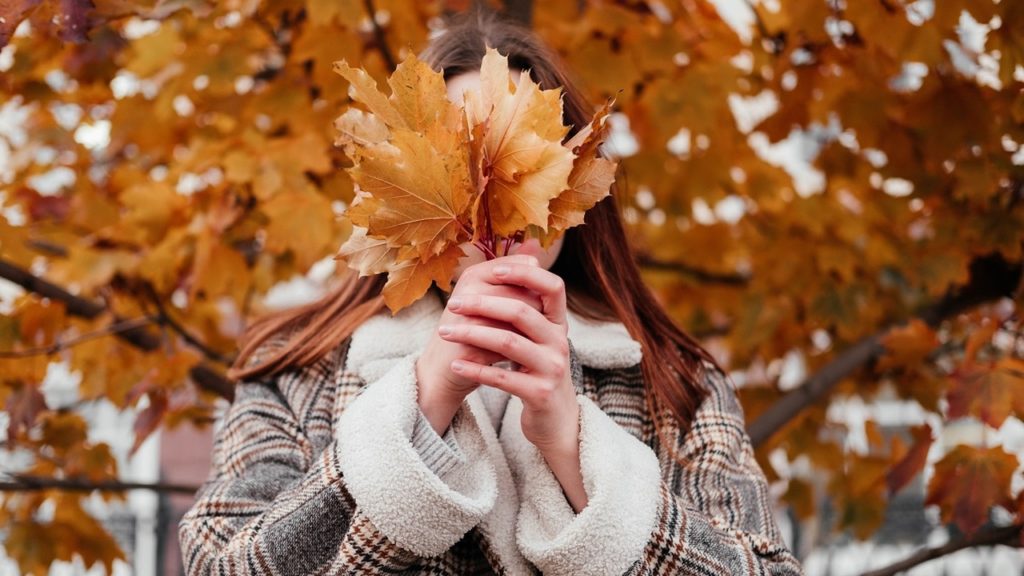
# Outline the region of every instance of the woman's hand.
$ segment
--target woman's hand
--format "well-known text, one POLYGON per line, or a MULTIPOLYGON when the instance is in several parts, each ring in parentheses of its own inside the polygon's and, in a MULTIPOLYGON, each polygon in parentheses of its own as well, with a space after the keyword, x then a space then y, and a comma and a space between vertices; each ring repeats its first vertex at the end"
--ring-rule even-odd
POLYGON ((578 436, 573 430, 577 427, 578 407, 570 374, 564 284, 560 277, 535 265, 527 263, 504 263, 490 268, 491 282, 521 286, 539 294, 542 305, 539 310, 518 298, 467 292, 454 296, 449 300, 447 309, 467 319, 481 318, 502 323, 505 327, 466 322, 450 323, 442 321, 438 331, 442 338, 488 352, 517 363, 521 368, 517 371, 511 371, 467 358, 454 359, 450 366, 453 372, 471 381, 496 387, 520 398, 524 405, 522 428, 525 436, 543 452, 561 449, 578 436))
MULTIPOLYGON (((453 372, 450 367, 454 361, 461 360, 475 364, 488 365, 506 358, 499 353, 477 347, 471 344, 445 340, 436 331, 427 344, 416 364, 419 405, 434 429, 441 435, 448 426, 465 397, 479 386, 478 382, 464 374, 453 372)), ((492 269, 497 266, 515 264, 536 266, 537 260, 534 256, 526 254, 516 254, 478 263, 466 268, 459 277, 453 289, 449 305, 442 314, 438 324, 450 326, 477 326, 495 329, 513 329, 510 325, 498 319, 490 319, 485 317, 460 315, 451 310, 450 303, 467 295, 495 297, 510 299, 536 310, 541 308, 540 298, 525 288, 493 281, 492 269)))
POLYGON ((467 320, 477 318, 489 320, 493 323, 447 322, 443 319, 438 331, 442 338, 509 359, 520 366, 519 371, 510 371, 468 358, 453 359, 450 366, 453 372, 471 381, 501 389, 520 398, 524 405, 521 422, 524 436, 537 447, 562 485, 570 502, 577 512, 586 506, 587 498, 582 483, 579 461, 579 407, 570 369, 565 287, 562 278, 530 262, 503 261, 486 269, 485 283, 521 288, 539 296, 540 306, 534 306, 519 295, 503 296, 466 290, 451 297, 446 308, 467 320))

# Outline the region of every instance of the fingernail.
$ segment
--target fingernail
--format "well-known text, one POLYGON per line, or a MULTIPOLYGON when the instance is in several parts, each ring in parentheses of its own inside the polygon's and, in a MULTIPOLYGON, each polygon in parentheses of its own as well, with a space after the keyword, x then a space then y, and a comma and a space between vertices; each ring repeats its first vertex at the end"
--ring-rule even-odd
POLYGON ((500 276, 507 275, 510 271, 510 267, 503 265, 499 265, 494 268, 493 271, 495 275, 500 276))
POLYGON ((448 307, 453 310, 459 309, 462 305, 462 300, 459 298, 451 298, 448 302, 448 307))
POLYGON ((445 325, 439 327, 438 331, 441 336, 448 336, 452 334, 452 328, 449 326, 445 325))
POLYGON ((456 360, 451 363, 451 369, 456 372, 460 372, 464 370, 465 365, 461 360, 456 360))

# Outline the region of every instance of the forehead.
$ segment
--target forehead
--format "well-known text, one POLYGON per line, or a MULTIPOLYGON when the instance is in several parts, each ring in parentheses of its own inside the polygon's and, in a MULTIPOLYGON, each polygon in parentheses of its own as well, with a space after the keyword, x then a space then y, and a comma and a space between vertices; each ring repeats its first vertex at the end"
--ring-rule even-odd
MULTIPOLYGON (((465 91, 478 91, 480 87, 480 83, 481 75, 479 70, 470 70, 455 75, 445 80, 448 97, 448 99, 457 105, 462 105, 464 98, 465 91)), ((514 68, 510 68, 509 73, 510 78, 517 86, 519 81, 519 77, 521 70, 514 68)))

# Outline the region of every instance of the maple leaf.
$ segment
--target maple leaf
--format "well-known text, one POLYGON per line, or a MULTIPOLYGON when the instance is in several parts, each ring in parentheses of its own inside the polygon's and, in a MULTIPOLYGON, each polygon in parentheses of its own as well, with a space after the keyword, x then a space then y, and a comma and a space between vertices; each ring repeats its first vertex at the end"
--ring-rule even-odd
POLYGON ((41 437, 43 442, 52 447, 56 454, 63 455, 76 446, 84 442, 87 436, 87 423, 79 414, 60 412, 50 412, 43 415, 40 419, 42 427, 41 437))
POLYGON ((149 405, 137 415, 133 427, 135 434, 135 439, 129 451, 129 456, 134 455, 144 442, 157 428, 160 424, 167 410, 168 402, 166 394, 162 393, 151 393, 148 395, 149 401, 149 405))
POLYGON ((339 260, 345 260, 350 267, 358 271, 360 275, 372 275, 387 272, 394 262, 399 249, 388 246, 386 238, 367 236, 367 228, 355 227, 350 237, 341 247, 334 259, 339 260))
POLYGON ((870 455, 865 456, 851 455, 850 458, 853 462, 846 472, 831 479, 829 493, 835 496, 838 513, 838 521, 841 528, 849 528, 859 539, 865 539, 881 525, 884 519, 885 503, 886 498, 885 473, 889 463, 887 458, 870 455))
MULTIPOLYGON (((903 448, 902 443, 898 444, 900 453, 894 454, 897 458, 896 464, 889 471, 886 477, 889 493, 896 493, 923 469, 930 448, 933 442, 932 428, 926 424, 914 427, 910 432, 915 442, 910 449, 903 448)), ((897 452, 896 447, 893 452, 897 452)))
POLYGON ((365 112, 357 108, 351 108, 336 119, 334 126, 340 133, 335 141, 335 145, 343 147, 344 152, 349 156, 354 158, 362 149, 373 148, 387 142, 390 132, 386 124, 376 116, 365 112))
POLYGON ((1011 506, 1010 487, 1011 478, 1019 463, 1017 458, 1000 447, 982 448, 958 445, 936 464, 934 474, 929 482, 925 505, 939 505, 943 521, 954 523, 969 536, 975 532, 987 521, 991 506, 1011 506))
POLYGON ((348 211, 354 222, 367 222, 367 228, 377 235, 386 237, 391 246, 409 245, 423 248, 418 253, 424 258, 440 254, 448 245, 465 237, 463 225, 460 220, 470 201, 467 159, 457 148, 448 154, 439 151, 432 141, 424 135, 405 129, 399 129, 393 132, 390 142, 397 151, 397 155, 378 158, 368 157, 352 168, 350 173, 362 192, 371 196, 375 201, 355 204, 348 211))
POLYGON ((392 311, 396 312, 403 307, 416 300, 426 292, 432 281, 444 290, 448 289, 456 266, 460 258, 465 254, 459 245, 452 245, 441 254, 422 260, 416 254, 406 255, 406 258, 399 257, 395 265, 390 269, 387 282, 382 290, 385 302, 392 311))
MULTIPOLYGON (((481 91, 467 93, 465 99, 466 113, 472 125, 486 125, 479 138, 472 139, 471 145, 477 148, 483 174, 489 178, 488 186, 478 198, 479 209, 472 212, 477 219, 489 218, 490 231, 501 236, 513 235, 531 224, 547 230, 550 201, 566 189, 574 158, 571 150, 560 142, 569 129, 562 124, 562 106, 558 90, 542 91, 526 71, 520 74, 517 86, 509 77, 508 59, 490 48, 481 62, 481 91)), ((481 228, 479 222, 474 222, 474 231, 481 228)))
POLYGON ((608 135, 609 102, 572 140, 562 143, 569 129, 564 123, 560 89, 543 90, 524 72, 517 84, 510 80, 507 58, 490 48, 481 63, 481 91, 468 93, 461 107, 449 100, 442 75, 410 54, 387 80, 392 93, 385 96, 366 72, 337 61, 334 69, 350 82, 349 95, 367 109, 349 108, 336 119, 337 142, 354 164, 347 170, 354 183, 355 195, 345 214, 354 231, 335 256, 363 275, 389 273, 384 299, 394 312, 419 298, 433 282, 448 287, 455 264, 453 247, 471 241, 490 259, 503 252, 497 247, 530 234, 540 236, 546 245, 571 226, 582 224, 584 212, 609 193, 616 163, 598 156, 598 146, 608 135))
POLYGON ((38 415, 47 409, 45 398, 35 385, 23 384, 18 387, 7 398, 5 404, 5 411, 8 417, 7 438, 12 439, 18 438, 21 431, 26 431, 32 428, 38 415))
MULTIPOLYGON (((81 43, 87 41, 87 33, 90 27, 90 14, 94 8, 94 3, 90 0, 50 0, 49 4, 55 4, 59 6, 46 6, 45 8, 54 12, 52 21, 60 23, 59 37, 63 40, 68 42, 81 43)), ((0 48, 5 46, 22 20, 29 16, 42 3, 42 0, 2 0, 0 4, 0 48)))
POLYGON ((584 213, 609 194, 610 187, 614 181, 617 163, 597 155, 599 146, 607 137, 611 127, 607 120, 613 102, 609 101, 595 116, 591 123, 575 135, 564 145, 576 155, 568 181, 568 188, 553 199, 549 206, 550 213, 548 225, 548 234, 544 234, 545 245, 551 242, 554 236, 573 226, 584 224, 584 213))
POLYGON ((267 234, 266 249, 273 253, 292 252, 301 268, 307 269, 322 256, 322 250, 334 242, 335 217, 328 200, 321 194, 304 191, 283 191, 263 204, 263 210, 270 220, 266 228, 267 234))
POLYGON ((949 408, 947 414, 950 419, 973 415, 995 428, 999 428, 1012 413, 1024 418, 1024 361, 1012 358, 1003 358, 989 365, 966 364, 957 368, 952 375, 950 389, 948 395, 949 408))
POLYGON ((887 348, 887 353, 879 359, 876 368, 881 371, 892 367, 907 366, 913 366, 921 363, 938 344, 938 340, 933 330, 921 320, 913 319, 904 326, 894 328, 882 338, 882 344, 887 348))
POLYGON ((20 23, 42 0, 6 0, 0 3, 0 48, 6 46, 14 32, 20 23))

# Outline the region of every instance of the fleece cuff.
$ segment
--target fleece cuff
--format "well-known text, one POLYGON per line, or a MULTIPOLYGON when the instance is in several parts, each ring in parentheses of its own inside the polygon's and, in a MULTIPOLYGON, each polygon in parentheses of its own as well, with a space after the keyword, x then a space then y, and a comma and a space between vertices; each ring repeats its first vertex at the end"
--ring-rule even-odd
MULTIPOLYGON (((622 575, 640 558, 656 526, 659 511, 661 479, 659 463, 655 454, 648 446, 624 430, 590 399, 580 393, 577 397, 580 407, 580 448, 581 470, 589 504, 577 515, 573 512, 558 481, 535 446, 525 439, 520 431, 506 440, 506 447, 513 464, 522 500, 517 525, 517 541, 523 555, 547 575, 599 574, 622 575)), ((511 415, 505 418, 519 418, 523 404, 516 402, 511 415)))
POLYGON ((341 470, 346 484, 358 507, 382 533, 402 548, 426 557, 441 554, 455 544, 494 507, 497 495, 497 480, 493 465, 486 456, 487 448, 481 431, 465 403, 456 414, 452 424, 452 433, 465 459, 455 463, 445 462, 443 478, 435 473, 426 463, 411 441, 419 414, 415 368, 416 353, 397 360, 378 380, 369 383, 338 417, 335 430, 341 470))

